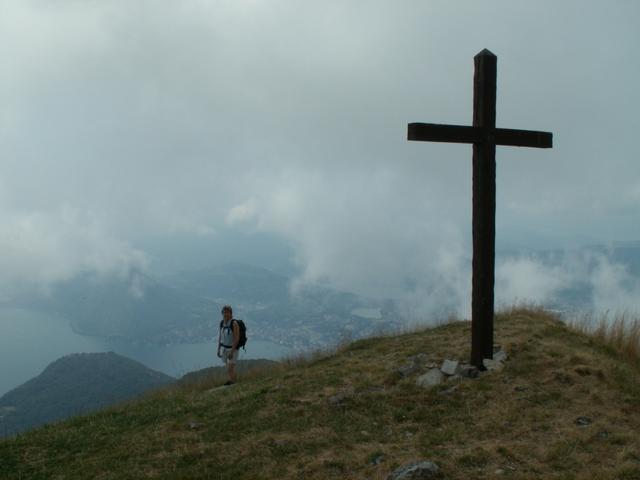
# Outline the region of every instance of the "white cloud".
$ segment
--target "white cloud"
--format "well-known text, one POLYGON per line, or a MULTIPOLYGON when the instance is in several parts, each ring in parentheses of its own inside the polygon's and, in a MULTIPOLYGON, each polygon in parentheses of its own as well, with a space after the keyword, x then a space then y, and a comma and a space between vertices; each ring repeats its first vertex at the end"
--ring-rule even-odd
POLYGON ((508 306, 521 301, 527 301, 542 304, 551 301, 561 288, 566 288, 571 282, 570 275, 560 267, 547 265, 528 257, 517 257, 515 258, 508 258, 497 264, 496 269, 496 304, 508 306))
POLYGON ((111 236, 96 223, 90 213, 80 211, 68 205, 50 214, 27 212, 19 213, 0 211, 4 221, 0 225, 0 269, 3 273, 0 282, 0 291, 4 299, 25 289, 35 289, 45 293, 51 284, 71 278, 78 273, 88 271, 103 275, 127 275, 131 269, 145 270, 148 262, 144 253, 133 248, 125 242, 111 236))
POLYGON ((599 312, 620 312, 624 311, 633 312, 640 314, 640 279, 630 274, 627 266, 622 264, 608 262, 605 256, 597 256, 595 259, 596 265, 593 272, 589 278, 594 290, 593 297, 594 309, 599 312))
POLYGON ((254 218, 256 213, 256 209, 255 200, 251 198, 242 203, 237 205, 231 208, 228 213, 226 218, 226 222, 228 225, 232 225, 249 221, 254 218))

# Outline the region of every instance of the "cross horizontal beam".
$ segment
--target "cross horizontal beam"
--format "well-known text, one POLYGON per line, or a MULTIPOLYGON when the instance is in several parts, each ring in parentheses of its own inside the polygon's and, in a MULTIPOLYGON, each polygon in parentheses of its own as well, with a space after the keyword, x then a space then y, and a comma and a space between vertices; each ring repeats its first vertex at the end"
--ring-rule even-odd
POLYGON ((407 140, 420 141, 426 141, 479 144, 490 142, 497 145, 542 148, 552 148, 552 133, 548 132, 499 128, 491 129, 479 127, 423 123, 409 123, 407 140))

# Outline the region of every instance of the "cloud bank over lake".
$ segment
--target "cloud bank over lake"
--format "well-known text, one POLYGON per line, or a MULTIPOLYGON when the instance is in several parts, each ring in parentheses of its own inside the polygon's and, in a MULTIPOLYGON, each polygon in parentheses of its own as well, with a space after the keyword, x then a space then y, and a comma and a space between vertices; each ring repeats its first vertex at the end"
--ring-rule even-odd
MULTIPOLYGON (((410 311, 436 313, 453 305, 465 315, 470 291, 471 149, 467 146, 406 142, 406 124, 415 121, 467 124, 471 122, 473 55, 487 47, 498 56, 498 126, 554 131, 554 148, 549 151, 497 148, 497 247, 555 248, 640 239, 640 147, 635 140, 638 123, 640 61, 635 51, 640 39, 636 23, 640 7, 634 3, 535 2, 424 2, 310 3, 242 1, 160 3, 142 0, 105 2, 6 0, 0 7, 0 104, 0 297, 6 298, 26 288, 40 290, 87 270, 111 273, 153 269, 157 260, 144 245, 171 236, 212 241, 231 232, 274 236, 291 250, 299 282, 327 282, 339 288, 375 295, 402 293, 410 311)), ((573 282, 582 281, 580 263, 549 267, 524 256, 497 265, 497 299, 532 298, 544 301, 573 282)), ((598 305, 636 303, 638 289, 621 265, 604 261, 589 272, 598 305)))

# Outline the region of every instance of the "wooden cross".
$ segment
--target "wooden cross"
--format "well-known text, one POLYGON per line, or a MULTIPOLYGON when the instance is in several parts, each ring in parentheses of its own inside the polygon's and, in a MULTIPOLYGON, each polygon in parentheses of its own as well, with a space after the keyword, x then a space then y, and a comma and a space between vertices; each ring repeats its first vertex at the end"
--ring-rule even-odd
POLYGON ((408 127, 408 140, 465 143, 473 144, 473 199, 472 328, 471 363, 480 369, 484 369, 483 358, 493 358, 494 277, 495 259, 495 213, 496 203, 495 174, 496 170, 495 157, 495 145, 523 146, 541 148, 552 148, 552 133, 533 131, 496 128, 496 71, 497 57, 485 48, 474 57, 474 79, 473 126, 444 125, 440 124, 410 123, 408 127))

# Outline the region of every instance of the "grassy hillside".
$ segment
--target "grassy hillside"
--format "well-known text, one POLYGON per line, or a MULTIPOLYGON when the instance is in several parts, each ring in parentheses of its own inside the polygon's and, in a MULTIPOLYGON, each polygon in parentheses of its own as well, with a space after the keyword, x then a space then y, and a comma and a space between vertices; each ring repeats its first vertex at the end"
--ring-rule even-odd
MULTIPOLYGON (((217 383, 224 383, 228 378, 228 371, 226 366, 221 366, 209 367, 188 373, 181 377, 178 381, 181 386, 190 386, 198 388, 203 387, 208 387, 217 383)), ((266 359, 244 359, 240 358, 237 363, 236 368, 237 375, 244 376, 255 371, 261 371, 278 365, 277 361, 266 359)))
POLYGON ((168 388, 135 402, 33 431, 13 439, 0 441, 0 478, 94 478, 98 479, 181 478, 225 479, 238 478, 277 479, 384 478, 397 467, 424 458, 439 464, 444 479, 490 478, 639 479, 640 469, 640 361, 620 352, 600 339, 570 329, 554 317, 541 311, 519 309, 496 315, 496 340, 510 354, 504 369, 461 381, 455 389, 448 383, 427 389, 416 386, 416 373, 403 377, 395 372, 410 356, 425 353, 424 363, 439 363, 445 358, 468 359, 470 323, 454 322, 428 330, 361 340, 342 347, 334 354, 247 374, 241 383, 229 388, 217 388, 218 382, 168 388), (591 419, 584 427, 575 422, 579 416, 591 419))

